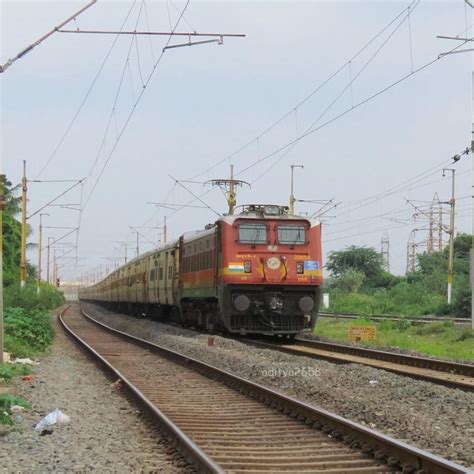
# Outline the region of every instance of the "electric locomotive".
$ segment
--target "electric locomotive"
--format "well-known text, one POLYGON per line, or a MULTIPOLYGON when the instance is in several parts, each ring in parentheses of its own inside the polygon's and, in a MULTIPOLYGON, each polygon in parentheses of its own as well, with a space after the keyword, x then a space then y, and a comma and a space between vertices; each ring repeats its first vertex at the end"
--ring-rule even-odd
POLYGON ((177 240, 137 258, 118 269, 101 282, 80 291, 80 298, 131 313, 145 314, 157 319, 173 318, 183 325, 213 331, 219 331, 243 335, 248 334, 294 335, 303 330, 313 328, 316 321, 323 279, 321 257, 321 223, 313 219, 288 214, 288 206, 254 204, 242 206, 239 214, 225 215, 201 231, 185 233, 177 240))

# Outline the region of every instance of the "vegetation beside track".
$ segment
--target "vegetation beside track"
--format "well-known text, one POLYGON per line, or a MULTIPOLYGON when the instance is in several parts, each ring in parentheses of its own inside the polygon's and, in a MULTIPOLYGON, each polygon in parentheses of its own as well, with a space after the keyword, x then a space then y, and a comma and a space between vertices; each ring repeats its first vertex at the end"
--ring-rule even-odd
POLYGON ((25 408, 30 408, 30 404, 25 400, 21 397, 13 395, 7 394, 0 394, 0 424, 9 425, 13 425, 14 422, 11 416, 12 414, 11 408, 14 406, 19 406, 25 408))
MULTIPOLYGON (((17 219, 20 209, 21 199, 18 195, 20 185, 13 186, 10 181, 6 180, 5 185, 5 198, 6 204, 3 222, 3 269, 5 321, 5 351, 10 353, 14 357, 32 357, 48 349, 53 339, 53 332, 50 324, 48 311, 64 304, 64 297, 58 289, 46 283, 41 284, 40 292, 38 294, 35 282, 36 276, 36 268, 28 262, 27 269, 27 283, 24 288, 20 288, 19 275, 20 253, 20 224, 17 219)), ((30 227, 27 234, 31 233, 30 227)))
POLYGON ((364 342, 359 344, 364 346, 382 349, 399 348, 415 351, 421 354, 458 360, 474 360, 474 330, 455 326, 452 322, 446 321, 420 325, 412 324, 409 320, 396 321, 384 321, 377 323, 364 319, 352 320, 336 320, 332 318, 326 318, 320 317, 317 322, 315 333, 331 340, 347 342, 348 331, 350 326, 376 325, 377 331, 377 336, 375 341, 364 342))
MULTIPOLYGON (((7 181, 5 190, 6 206, 3 222, 3 278, 4 286, 3 290, 4 304, 4 351, 10 354, 10 358, 31 358, 47 351, 53 341, 54 334, 50 320, 49 310, 56 308, 64 303, 64 297, 56 288, 46 283, 42 283, 39 294, 35 285, 36 274, 36 268, 28 262, 27 269, 27 283, 24 288, 20 288, 19 275, 20 251, 20 224, 16 218, 19 211, 20 199, 16 196, 19 186, 12 186, 11 182, 7 181)), ((0 395, 0 424, 13 424, 10 408, 14 405, 28 407, 28 403, 20 397, 8 393, 0 395)), ((0 365, 0 384, 8 384, 13 378, 31 374, 33 370, 32 365, 4 363, 0 365)))
POLYGON ((411 316, 434 315, 452 315, 458 317, 466 317, 470 316, 471 300, 471 292, 469 280, 469 254, 472 243, 472 235, 460 234, 454 238, 454 267, 453 302, 449 306, 446 301, 447 285, 448 248, 438 252, 418 254, 416 268, 402 276, 396 276, 384 270, 381 254, 373 248, 359 247, 352 246, 340 251, 330 252, 326 266, 330 274, 324 288, 330 295, 330 312, 353 313, 365 315, 396 315, 411 316))

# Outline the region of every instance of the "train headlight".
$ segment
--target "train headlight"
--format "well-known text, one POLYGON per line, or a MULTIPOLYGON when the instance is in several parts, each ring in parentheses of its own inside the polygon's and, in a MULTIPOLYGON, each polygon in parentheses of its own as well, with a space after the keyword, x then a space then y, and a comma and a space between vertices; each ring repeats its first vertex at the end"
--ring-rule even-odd
POLYGON ((234 307, 239 311, 245 311, 249 309, 250 305, 250 299, 245 295, 238 295, 234 300, 234 307))
POLYGON ((308 296, 303 296, 299 301, 299 307, 303 313, 307 313, 311 312, 314 308, 315 304, 313 298, 312 298, 308 296))

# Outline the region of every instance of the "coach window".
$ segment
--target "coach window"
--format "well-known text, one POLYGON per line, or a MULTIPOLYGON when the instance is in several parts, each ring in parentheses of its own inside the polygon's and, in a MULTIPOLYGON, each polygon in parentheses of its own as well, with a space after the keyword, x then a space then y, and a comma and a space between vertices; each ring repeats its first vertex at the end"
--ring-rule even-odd
POLYGON ((281 244, 297 245, 301 245, 306 243, 306 229, 304 225, 292 224, 285 225, 280 225, 277 227, 278 235, 278 243, 281 244))
POLYGON ((268 230, 265 224, 253 224, 240 224, 238 227, 238 239, 239 243, 252 244, 252 245, 259 244, 264 244, 268 243, 268 230))

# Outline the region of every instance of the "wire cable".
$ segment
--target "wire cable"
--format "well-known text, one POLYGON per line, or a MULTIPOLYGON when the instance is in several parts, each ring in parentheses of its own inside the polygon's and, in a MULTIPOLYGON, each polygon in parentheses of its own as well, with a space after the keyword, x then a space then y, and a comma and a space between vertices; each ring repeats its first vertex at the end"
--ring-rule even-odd
MULTIPOLYGON (((91 191, 88 196, 84 204, 84 210, 89 202, 112 156, 116 149, 118 144, 130 121, 135 111, 137 106, 144 94, 144 93, 164 55, 165 50, 162 51, 158 59, 154 64, 153 68, 144 84, 142 89, 127 118, 104 164, 99 175, 96 180, 91 191)), ((177 20, 171 33, 174 33, 182 18, 191 0, 187 0, 187 1, 180 15, 177 20)), ((170 34, 165 47, 169 45, 173 34, 170 34)))
MULTIPOLYGON (((406 7, 387 24, 380 30, 368 41, 352 56, 346 61, 319 85, 315 88, 294 106, 288 111, 268 126, 254 138, 248 141, 231 153, 210 167, 195 175, 190 179, 193 179, 205 174, 217 167, 223 163, 230 160, 235 156, 252 144, 258 139, 264 136, 289 116, 293 114, 295 110, 299 108, 307 102, 352 62, 366 50, 371 45, 407 11, 407 7, 406 7)), ((419 0, 413 0, 410 5, 414 5, 418 4, 419 0)))
MULTIPOLYGON (((280 152, 285 150, 289 147, 307 137, 315 133, 342 118, 351 112, 359 108, 408 79, 446 57, 448 55, 443 55, 429 61, 416 69, 412 72, 408 73, 359 102, 352 107, 345 110, 318 126, 304 133, 296 139, 290 141, 260 159, 259 163, 254 163, 243 169, 238 174, 245 172, 257 165, 271 158, 280 152)), ((470 38, 450 50, 449 53, 454 52, 465 44, 470 38)), ((264 176, 262 174, 259 179, 264 176)))
MULTIPOLYGON (((314 128, 317 123, 325 116, 352 85, 362 73, 371 63, 409 17, 410 13, 409 8, 407 13, 389 35, 368 59, 358 72, 330 103, 326 108, 313 122, 305 131, 302 136, 304 136, 314 128)), ((290 148, 285 149, 283 154, 270 166, 260 175, 252 181, 252 184, 258 181, 264 176, 289 153, 299 142, 299 138, 298 136, 290 148)), ((238 175, 243 173, 257 164, 263 161, 265 158, 256 163, 254 163, 240 171, 238 175)), ((419 0, 414 4, 413 11, 419 3, 419 0)), ((354 105, 352 104, 350 110, 354 109, 354 105)))
MULTIPOLYGON (((120 36, 118 33, 113 40, 111 45, 108 50, 82 101, 81 102, 72 119, 55 148, 37 175, 35 179, 38 179, 46 169, 56 155, 67 137, 87 100, 90 95, 108 60, 120 36)), ((122 31, 135 5, 137 0, 134 0, 123 21, 118 31, 122 31)))

